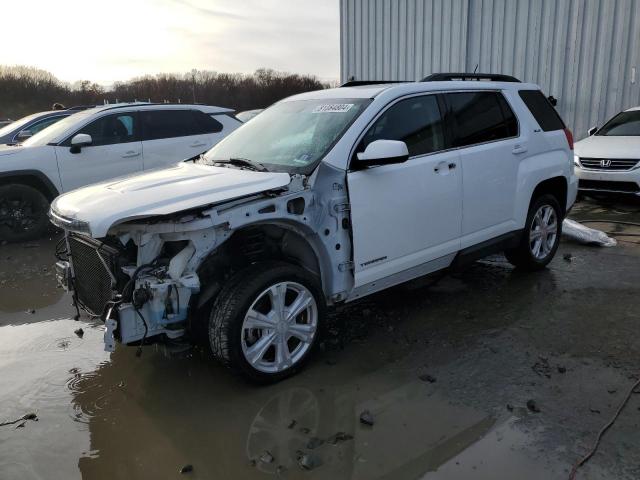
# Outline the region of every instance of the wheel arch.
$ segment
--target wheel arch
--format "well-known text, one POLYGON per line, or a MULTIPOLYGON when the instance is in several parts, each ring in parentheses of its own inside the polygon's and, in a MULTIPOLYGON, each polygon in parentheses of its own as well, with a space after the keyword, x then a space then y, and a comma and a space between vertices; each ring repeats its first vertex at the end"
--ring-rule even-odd
POLYGON ((329 253, 317 234, 311 227, 300 222, 286 219, 273 219, 246 224, 234 230, 228 239, 206 257, 198 268, 198 274, 205 286, 198 301, 199 307, 213 299, 231 275, 251 264, 272 260, 279 260, 298 265, 318 277, 325 296, 333 280, 333 275, 329 253))
POLYGON ((557 199, 561 209, 563 218, 566 213, 568 186, 567 179, 563 176, 557 176, 545 180, 541 182, 536 186, 531 195, 530 204, 538 197, 545 194, 551 194, 557 199))
POLYGON ((50 202, 59 195, 58 190, 47 176, 38 170, 16 170, 18 171, 0 172, 0 185, 17 184, 15 183, 26 185, 36 189, 42 193, 47 199, 50 202))

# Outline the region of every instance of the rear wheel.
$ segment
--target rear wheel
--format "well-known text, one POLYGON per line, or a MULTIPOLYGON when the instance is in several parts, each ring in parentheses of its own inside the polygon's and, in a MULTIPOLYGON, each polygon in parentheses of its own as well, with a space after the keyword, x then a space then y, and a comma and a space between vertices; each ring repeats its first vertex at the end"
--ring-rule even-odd
POLYGON ((316 277, 300 267, 280 262, 269 262, 251 266, 235 275, 219 294, 212 308, 209 324, 209 338, 213 355, 231 369, 253 381, 261 383, 271 383, 290 376, 301 368, 314 350, 325 313, 325 308, 322 291, 316 277))
POLYGON ((0 240, 15 242, 33 240, 42 236, 46 231, 49 225, 47 214, 49 203, 43 194, 35 188, 21 184, 9 184, 0 186, 0 240))
POLYGON ((505 251, 505 255, 511 264, 519 268, 532 271, 539 270, 543 268, 553 259, 559 244, 562 227, 562 218, 560 206, 555 196, 546 194, 537 198, 531 203, 521 241, 516 248, 505 251))

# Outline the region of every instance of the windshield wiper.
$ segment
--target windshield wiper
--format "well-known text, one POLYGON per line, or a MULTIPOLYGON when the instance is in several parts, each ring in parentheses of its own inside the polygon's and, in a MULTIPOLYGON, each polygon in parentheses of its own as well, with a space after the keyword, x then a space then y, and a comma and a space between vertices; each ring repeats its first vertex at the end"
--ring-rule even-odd
POLYGON ((244 158, 230 158, 226 160, 214 160, 213 163, 216 164, 230 164, 236 166, 248 168, 257 171, 263 172, 267 172, 268 170, 264 165, 258 162, 254 161, 244 158))

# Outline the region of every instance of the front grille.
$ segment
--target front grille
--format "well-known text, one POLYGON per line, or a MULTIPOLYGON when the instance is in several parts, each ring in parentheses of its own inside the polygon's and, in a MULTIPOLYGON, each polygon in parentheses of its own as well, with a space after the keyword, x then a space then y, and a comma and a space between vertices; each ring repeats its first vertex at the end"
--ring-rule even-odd
POLYGON ((579 182, 579 189, 596 191, 611 192, 636 193, 640 191, 640 188, 637 183, 633 182, 600 181, 600 180, 581 180, 579 182))
POLYGON ((614 159, 592 158, 580 158, 580 164, 586 169, 608 171, 626 171, 635 167, 640 161, 640 159, 614 159))
POLYGON ((72 234, 69 238, 70 255, 73 266, 74 278, 74 287, 78 300, 87 310, 96 315, 101 315, 107 302, 113 298, 114 287, 111 272, 115 272, 116 260, 119 251, 92 239, 72 234))

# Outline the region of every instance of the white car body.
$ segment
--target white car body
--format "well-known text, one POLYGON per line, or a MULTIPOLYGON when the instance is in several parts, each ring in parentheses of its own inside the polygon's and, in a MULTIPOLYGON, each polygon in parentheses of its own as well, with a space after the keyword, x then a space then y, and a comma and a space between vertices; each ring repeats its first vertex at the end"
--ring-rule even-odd
MULTIPOLYGON (((575 144, 575 172, 579 179, 579 189, 586 192, 599 193, 619 193, 640 195, 640 126, 638 130, 639 134, 634 136, 602 135, 597 132, 575 144)), ((640 112, 640 106, 626 110, 625 112, 640 112)))
MULTIPOLYGON (((243 256, 232 252, 245 245, 248 232, 265 234, 262 241, 283 258, 303 266, 318 278, 327 305, 350 301, 411 279, 504 249, 530 237, 524 230, 535 198, 546 193, 557 198, 561 217, 573 206, 577 192, 570 135, 558 117, 556 121, 562 126, 545 132, 520 96, 522 90, 537 93, 547 103, 536 85, 515 82, 464 82, 464 81, 402 83, 326 89, 284 99, 229 136, 204 156, 213 155, 238 141, 245 145, 252 143, 243 137, 254 131, 258 136, 272 125, 270 112, 302 111, 300 120, 322 115, 337 119, 348 111, 362 108, 313 163, 284 173, 280 167, 268 172, 245 170, 230 165, 181 165, 165 171, 156 171, 120 181, 106 182, 63 195, 52 204, 51 216, 54 223, 66 230, 72 262, 57 265, 62 284, 83 272, 74 271, 74 245, 99 249, 108 242, 114 255, 127 246, 136 251, 125 271, 130 274, 163 255, 165 245, 175 247, 168 261, 167 275, 162 281, 142 275, 131 280, 142 288, 151 288, 153 300, 141 306, 139 312, 126 299, 115 306, 119 313, 119 321, 108 314, 106 342, 109 349, 113 348, 115 331, 123 344, 138 341, 148 335, 165 335, 172 338, 185 334, 185 319, 196 314, 188 309, 188 298, 198 297, 193 305, 201 305, 212 295, 203 267, 216 258, 243 263, 243 256), (356 154, 365 136, 386 125, 381 118, 406 102, 426 105, 446 101, 459 92, 494 98, 505 116, 505 128, 513 133, 456 147, 435 147, 427 154, 410 154, 404 142, 381 138, 356 154), (163 305, 173 302, 173 287, 179 292, 179 304, 172 303, 171 319, 162 314, 163 305), (376 151, 390 162, 371 163, 365 161, 367 153, 376 151), (510 108, 512 127, 506 127, 508 111, 510 108)), ((211 269, 222 285, 226 282, 225 271, 222 265, 211 269)), ((448 145, 451 125, 439 118, 448 145)), ((305 133, 296 133, 290 141, 305 143, 305 133)), ((80 282, 85 286, 93 281, 86 271, 80 282)), ((92 311, 98 315, 103 305, 98 301, 92 311)))
POLYGON ((41 184, 48 198, 83 186, 113 178, 154 169, 166 167, 205 152, 241 124, 230 115, 234 110, 203 105, 145 104, 141 103, 108 105, 81 111, 44 130, 21 145, 0 147, 0 180, 6 183, 17 177, 31 177, 41 184), (223 127, 220 132, 150 140, 141 139, 137 141, 99 146, 84 146, 79 153, 72 153, 68 141, 86 126, 106 116, 116 114, 137 114, 142 112, 159 110, 195 110, 214 117, 223 127))

